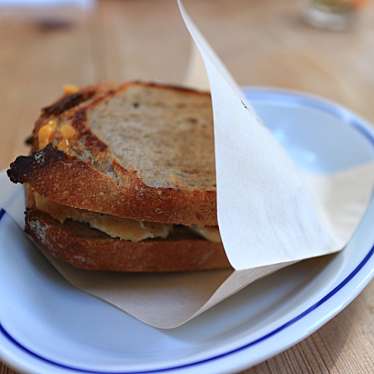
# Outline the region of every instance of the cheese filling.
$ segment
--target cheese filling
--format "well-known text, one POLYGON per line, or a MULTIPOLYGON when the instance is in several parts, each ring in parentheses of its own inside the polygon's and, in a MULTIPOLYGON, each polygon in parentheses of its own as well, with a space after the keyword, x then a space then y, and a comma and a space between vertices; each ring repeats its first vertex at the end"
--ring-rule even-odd
POLYGON ((218 227, 214 226, 203 226, 193 225, 189 228, 193 231, 206 239, 206 240, 217 243, 221 242, 221 239, 218 227))
MULTIPOLYGON (((99 230, 105 233, 111 237, 137 242, 147 239, 160 238, 167 238, 173 230, 174 225, 140 221, 116 217, 104 214, 90 212, 61 205, 50 201, 37 193, 34 193, 34 200, 37 209, 43 211, 62 223, 69 219, 87 224, 91 227, 99 230)), ((189 229, 209 241, 218 243, 221 242, 218 227, 210 226, 202 226, 192 225, 189 229)))

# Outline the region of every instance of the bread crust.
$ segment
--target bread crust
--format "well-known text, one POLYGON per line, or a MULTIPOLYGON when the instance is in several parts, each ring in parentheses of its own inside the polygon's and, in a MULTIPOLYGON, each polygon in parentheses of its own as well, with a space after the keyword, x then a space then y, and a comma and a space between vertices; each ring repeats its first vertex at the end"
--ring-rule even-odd
POLYGON ((176 90, 191 95, 208 95, 210 94, 185 88, 151 83, 128 82, 115 89, 102 86, 84 88, 69 99, 65 96, 44 110, 35 125, 33 147, 34 154, 30 156, 20 156, 11 164, 7 174, 14 183, 29 183, 38 193, 59 204, 120 217, 174 224, 217 225, 216 204, 216 191, 214 187, 202 190, 176 187, 166 188, 147 186, 138 176, 136 170, 126 170, 115 159, 108 148, 90 129, 87 120, 87 112, 102 101, 126 89, 132 85, 142 85, 155 87, 159 89, 176 90), (35 152, 38 148, 37 134, 41 126, 56 113, 68 120, 77 132, 80 143, 66 153, 58 150, 50 144, 40 152, 35 152), (83 160, 79 153, 82 147, 82 143, 87 157, 83 160), (106 172, 110 168, 110 174, 106 172))
POLYGON ((222 244, 210 242, 206 240, 192 238, 148 240, 139 243, 111 238, 105 234, 79 223, 74 222, 60 223, 41 211, 31 208, 26 211, 26 224, 25 231, 37 245, 41 251, 50 256, 68 263, 74 267, 88 270, 126 272, 174 272, 208 270, 229 268, 230 266, 224 251, 222 244))
POLYGON ((146 186, 139 180, 129 177, 131 182, 127 187, 122 187, 111 178, 95 169, 88 164, 68 155, 48 145, 47 147, 31 156, 21 156, 17 158, 8 171, 8 176, 13 182, 30 184, 34 190, 43 196, 59 204, 81 209, 127 218, 164 223, 182 224, 216 225, 216 220, 211 216, 216 204, 212 205, 212 200, 215 200, 215 193, 211 191, 181 191, 173 189, 159 189, 146 186))

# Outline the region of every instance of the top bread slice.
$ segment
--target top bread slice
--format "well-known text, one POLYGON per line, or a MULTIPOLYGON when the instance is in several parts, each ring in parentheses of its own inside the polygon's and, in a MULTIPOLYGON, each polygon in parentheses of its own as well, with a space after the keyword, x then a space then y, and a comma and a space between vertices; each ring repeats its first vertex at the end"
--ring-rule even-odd
POLYGON ((68 206, 125 218, 173 224, 212 226, 217 225, 213 130, 212 122, 211 99, 208 93, 173 86, 136 82, 129 82, 118 87, 98 86, 84 88, 74 93, 65 95, 52 105, 43 109, 33 131, 33 154, 29 156, 20 156, 11 165, 8 174, 12 181, 30 184, 35 191, 54 202, 68 206))

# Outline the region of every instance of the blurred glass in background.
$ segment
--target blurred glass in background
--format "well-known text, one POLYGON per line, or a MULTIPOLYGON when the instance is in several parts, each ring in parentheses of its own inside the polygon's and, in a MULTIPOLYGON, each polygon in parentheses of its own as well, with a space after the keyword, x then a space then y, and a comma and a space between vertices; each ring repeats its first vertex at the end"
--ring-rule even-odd
POLYGON ((338 31, 343 31, 353 26, 357 20, 360 10, 366 2, 365 0, 310 0, 305 13, 305 18, 308 23, 316 27, 338 31))

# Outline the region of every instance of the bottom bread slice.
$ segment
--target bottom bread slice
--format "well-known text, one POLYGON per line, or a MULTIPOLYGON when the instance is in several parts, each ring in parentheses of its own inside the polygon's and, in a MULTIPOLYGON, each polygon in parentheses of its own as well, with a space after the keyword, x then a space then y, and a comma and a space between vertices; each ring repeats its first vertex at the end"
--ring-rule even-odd
POLYGON ((231 268, 221 243, 216 243, 205 240, 193 235, 181 227, 176 230, 172 237, 165 239, 151 239, 140 242, 134 242, 112 238, 100 231, 91 228, 87 225, 72 221, 67 221, 62 224, 47 214, 33 208, 26 210, 26 223, 25 230, 43 253, 68 263, 75 267, 89 270, 127 272, 168 272, 191 271, 220 269, 231 268))

